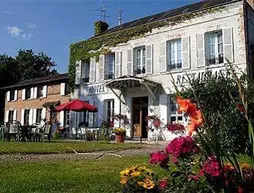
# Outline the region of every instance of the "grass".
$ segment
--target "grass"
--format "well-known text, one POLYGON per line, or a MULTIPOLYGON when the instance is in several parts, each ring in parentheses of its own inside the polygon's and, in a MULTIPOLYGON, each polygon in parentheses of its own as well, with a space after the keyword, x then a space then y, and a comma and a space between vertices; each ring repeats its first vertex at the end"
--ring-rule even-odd
MULTIPOLYGON (((13 161, 2 163, 0 166, 0 193, 12 193, 16 192, 35 193, 74 193, 116 193, 120 191, 121 187, 119 181, 119 172, 130 166, 140 164, 147 164, 148 156, 146 156, 127 156, 122 158, 116 157, 106 157, 98 160, 90 159, 70 161, 71 160, 53 161, 47 161, 25 162, 19 162, 13 161)), ((158 171, 162 171, 158 167, 154 167, 158 171)))
POLYGON ((0 154, 42 154, 63 153, 73 153, 73 149, 74 149, 78 152, 82 152, 83 153, 87 152, 116 150, 133 149, 138 149, 144 147, 145 147, 145 145, 137 144, 127 144, 129 143, 120 144, 101 142, 89 142, 83 141, 85 142, 75 141, 54 141, 52 142, 43 142, 45 143, 37 142, 1 142, 0 145, 0 154))

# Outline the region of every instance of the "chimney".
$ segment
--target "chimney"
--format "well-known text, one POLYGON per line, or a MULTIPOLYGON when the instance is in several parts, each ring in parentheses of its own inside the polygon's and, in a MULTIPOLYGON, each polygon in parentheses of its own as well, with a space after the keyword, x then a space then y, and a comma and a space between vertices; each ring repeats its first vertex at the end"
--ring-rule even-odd
POLYGON ((253 10, 254 8, 254 0, 247 0, 248 4, 252 7, 253 10))
POLYGON ((95 35, 99 35, 107 30, 109 26, 106 22, 102 21, 97 21, 94 23, 95 31, 95 35))

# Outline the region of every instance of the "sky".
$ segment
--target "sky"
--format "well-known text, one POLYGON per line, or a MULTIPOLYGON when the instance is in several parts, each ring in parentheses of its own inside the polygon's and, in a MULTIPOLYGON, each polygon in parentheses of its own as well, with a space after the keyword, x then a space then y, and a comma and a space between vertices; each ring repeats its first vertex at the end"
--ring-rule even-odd
POLYGON ((100 12, 101 5, 104 5, 107 14, 106 20, 110 27, 115 27, 118 23, 118 10, 123 10, 122 17, 123 23, 150 15, 200 1, 201 0, 0 0, 0 54, 6 54, 10 56, 16 56, 19 49, 31 49, 36 53, 43 52, 50 57, 57 64, 56 68, 60 73, 64 73, 68 71, 69 55, 69 48, 70 44, 84 40, 94 35, 94 22, 101 19, 100 12))

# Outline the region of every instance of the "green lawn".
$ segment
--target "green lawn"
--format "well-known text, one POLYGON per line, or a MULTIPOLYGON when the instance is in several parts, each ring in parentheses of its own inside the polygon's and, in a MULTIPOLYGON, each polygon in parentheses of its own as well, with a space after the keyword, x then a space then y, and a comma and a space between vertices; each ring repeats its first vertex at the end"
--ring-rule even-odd
MULTIPOLYGON (((72 161, 68 160, 60 161, 55 161, 17 162, 12 161, 3 163, 0 166, 0 192, 3 193, 40 193, 44 192, 51 193, 100 193, 114 193, 119 192, 121 188, 119 182, 119 172, 129 166, 140 164, 147 164, 148 156, 128 156, 123 158, 115 157, 107 157, 95 160, 93 159, 78 160, 72 161)), ((156 167, 158 171, 161 169, 156 167)))
POLYGON ((1 142, 0 145, 0 154, 8 154, 13 153, 13 154, 17 153, 22 154, 42 154, 63 153, 73 153, 73 149, 74 149, 78 152, 83 152, 81 153, 88 152, 100 151, 113 150, 134 149, 145 147, 145 144, 142 145, 138 144, 127 144, 129 143, 119 144, 102 142, 70 141, 54 141, 52 142, 43 142, 45 143, 39 142, 1 142))

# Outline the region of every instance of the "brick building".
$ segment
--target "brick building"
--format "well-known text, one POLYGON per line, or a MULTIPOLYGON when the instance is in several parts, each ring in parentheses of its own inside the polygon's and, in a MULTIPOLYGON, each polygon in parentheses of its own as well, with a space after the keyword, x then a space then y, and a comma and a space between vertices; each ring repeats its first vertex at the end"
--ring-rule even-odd
POLYGON ((67 102, 68 102, 71 96, 67 82, 68 82, 68 74, 61 74, 55 76, 45 77, 29 80, 2 88, 4 90, 6 98, 5 99, 5 106, 4 121, 7 122, 11 120, 15 120, 20 121, 22 125, 27 124, 40 123, 42 119, 50 120, 50 114, 52 114, 52 118, 60 122, 60 125, 69 125, 69 112, 58 112, 60 113, 52 112, 50 113, 50 107, 67 102))

